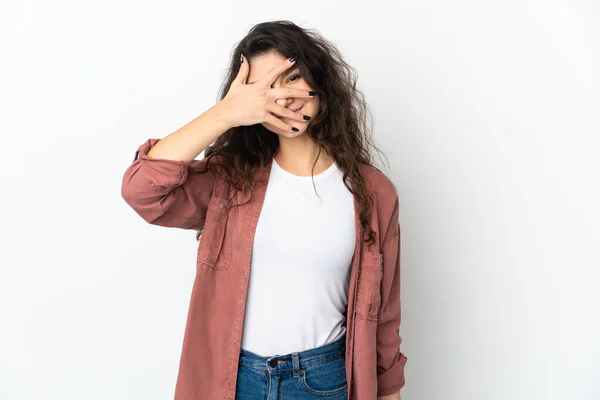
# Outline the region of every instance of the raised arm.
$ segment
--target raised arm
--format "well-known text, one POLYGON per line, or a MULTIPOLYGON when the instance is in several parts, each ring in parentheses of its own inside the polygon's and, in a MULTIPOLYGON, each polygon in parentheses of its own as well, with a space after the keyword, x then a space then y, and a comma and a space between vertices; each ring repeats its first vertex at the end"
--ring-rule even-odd
POLYGON ((204 169, 207 159, 194 160, 203 150, 230 127, 225 106, 219 103, 175 132, 162 139, 149 139, 138 147, 132 164, 128 167, 123 176, 121 194, 125 201, 147 222, 156 225, 199 230, 203 227, 209 202, 211 198, 215 181, 215 173, 210 171, 203 173, 197 172, 204 169))
POLYGON ((215 180, 214 172, 200 173, 196 171, 204 167, 207 160, 194 159, 222 134, 231 128, 268 122, 291 133, 293 127, 275 115, 304 122, 303 115, 277 104, 277 100, 290 97, 313 98, 311 92, 293 88, 270 88, 270 84, 295 61, 284 60, 280 65, 274 67, 259 80, 251 84, 246 84, 250 67, 248 62, 243 62, 224 99, 184 126, 163 139, 150 139, 139 147, 134 160, 125 173, 122 185, 122 196, 129 205, 149 223, 164 226, 200 230, 204 225, 208 204, 211 198, 215 180))

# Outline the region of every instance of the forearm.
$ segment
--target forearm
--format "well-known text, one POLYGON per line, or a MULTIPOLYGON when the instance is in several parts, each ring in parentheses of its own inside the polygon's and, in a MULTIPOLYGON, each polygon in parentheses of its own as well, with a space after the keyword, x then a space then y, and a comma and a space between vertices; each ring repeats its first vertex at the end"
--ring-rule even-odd
POLYGON ((231 127, 227 115, 227 110, 223 103, 218 103, 176 131, 167 136, 161 140, 152 148, 148 154, 149 157, 180 161, 192 161, 213 142, 221 135, 231 127))
POLYGON ((377 397, 377 400, 400 400, 400 392, 398 392, 390 395, 379 397, 377 397))

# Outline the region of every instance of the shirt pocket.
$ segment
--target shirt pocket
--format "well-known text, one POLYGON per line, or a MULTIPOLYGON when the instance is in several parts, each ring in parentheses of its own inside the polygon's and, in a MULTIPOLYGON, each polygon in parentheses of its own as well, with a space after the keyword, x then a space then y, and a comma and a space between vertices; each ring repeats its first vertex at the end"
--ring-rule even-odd
POLYGON ((203 230, 198 248, 197 259, 198 263, 219 270, 227 269, 231 261, 232 243, 232 238, 231 229, 227 230, 230 209, 228 200, 218 196, 213 196, 210 201, 203 230))
POLYGON ((382 256, 380 252, 372 251, 363 251, 359 268, 356 311, 357 315, 363 319, 374 321, 378 321, 378 316, 381 304, 381 283, 383 276, 383 271, 382 256))

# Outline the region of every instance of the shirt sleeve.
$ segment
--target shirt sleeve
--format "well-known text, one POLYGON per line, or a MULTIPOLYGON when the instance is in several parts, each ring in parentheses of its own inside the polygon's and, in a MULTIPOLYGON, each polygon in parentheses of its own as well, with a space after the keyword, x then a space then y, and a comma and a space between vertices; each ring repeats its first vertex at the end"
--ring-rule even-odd
POLYGON ((378 386, 377 397, 397 393, 405 385, 404 369, 407 358, 400 350, 401 337, 399 333, 401 316, 400 289, 400 225, 398 220, 399 212, 399 202, 397 198, 392 214, 390 226, 382 244, 383 276, 381 290, 382 302, 378 317, 377 338, 377 374, 378 386))
POLYGON ((207 159, 187 161, 178 161, 148 157, 148 152, 161 139, 149 139, 138 147, 132 164, 126 169, 122 181, 121 194, 126 203, 130 206, 147 222, 154 225, 187 229, 201 230, 204 224, 209 203, 212 196, 216 175, 212 170, 201 173, 197 169, 203 170, 207 163, 207 159))

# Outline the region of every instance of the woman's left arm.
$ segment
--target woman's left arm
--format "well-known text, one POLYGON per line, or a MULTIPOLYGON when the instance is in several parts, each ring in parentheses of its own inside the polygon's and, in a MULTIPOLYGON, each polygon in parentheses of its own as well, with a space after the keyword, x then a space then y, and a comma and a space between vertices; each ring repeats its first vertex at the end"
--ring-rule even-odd
POLYGON ((377 393, 378 399, 393 400, 398 400, 400 396, 399 391, 405 385, 404 370, 407 358, 400 350, 401 338, 399 334, 401 315, 400 292, 400 235, 399 212, 399 199, 396 198, 388 228, 381 242, 381 247, 383 274, 381 285, 381 307, 379 312, 377 324, 377 378, 378 388, 377 393))

